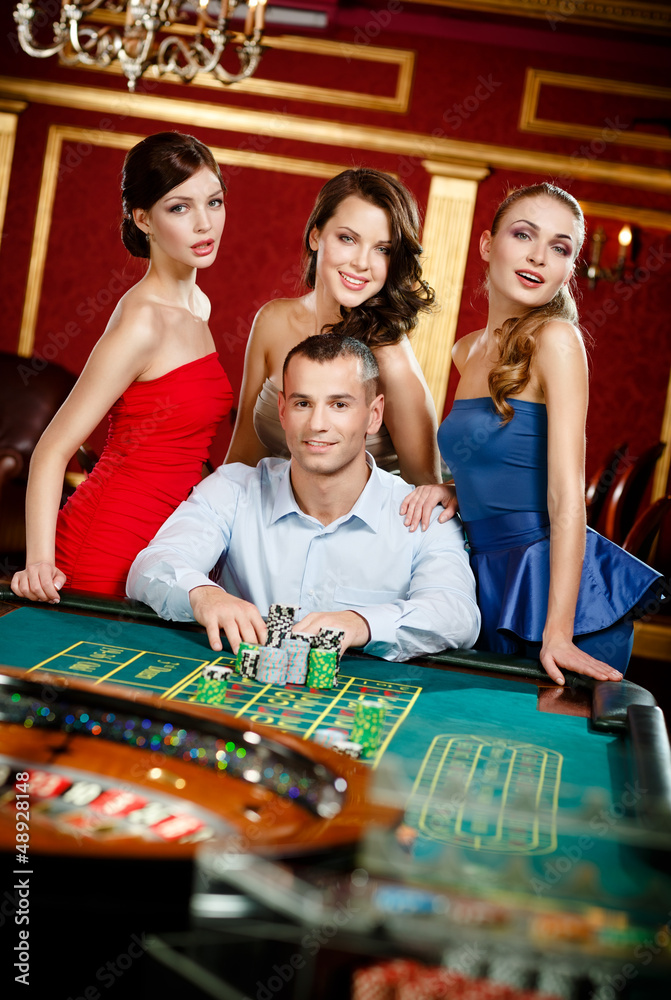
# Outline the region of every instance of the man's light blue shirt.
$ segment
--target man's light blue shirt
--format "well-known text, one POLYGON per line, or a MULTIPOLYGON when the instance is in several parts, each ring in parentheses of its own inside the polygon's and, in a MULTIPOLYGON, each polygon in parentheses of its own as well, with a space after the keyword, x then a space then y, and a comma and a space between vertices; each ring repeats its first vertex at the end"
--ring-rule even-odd
POLYGON ((265 617, 272 602, 300 605, 299 619, 311 612, 355 610, 368 622, 371 638, 364 652, 391 660, 402 660, 443 649, 472 646, 479 632, 480 617, 475 598, 475 583, 468 561, 460 519, 437 524, 438 508, 427 531, 410 532, 398 512, 402 501, 413 488, 404 481, 377 468, 370 454, 366 456, 372 474, 354 506, 348 513, 326 526, 300 509, 292 492, 289 461, 275 458, 262 459, 255 469, 238 463, 222 466, 194 489, 135 560, 128 577, 127 595, 151 605, 163 618, 181 621, 194 620, 188 594, 197 586, 219 584, 227 592, 253 603, 265 617))

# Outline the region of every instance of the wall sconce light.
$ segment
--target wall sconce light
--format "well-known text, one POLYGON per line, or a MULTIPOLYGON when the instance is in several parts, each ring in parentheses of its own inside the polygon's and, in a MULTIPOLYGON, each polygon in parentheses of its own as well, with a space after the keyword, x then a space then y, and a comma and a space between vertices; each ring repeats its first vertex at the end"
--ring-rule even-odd
POLYGON ((614 267, 605 267, 601 265, 601 260, 603 245, 609 240, 602 226, 598 226, 591 237, 589 257, 589 263, 583 263, 578 270, 578 274, 588 278, 588 288, 594 289, 598 280, 605 280, 612 282, 624 279, 626 266, 628 261, 633 261, 633 250, 632 246, 633 234, 630 225, 623 225, 618 235, 618 256, 614 267))

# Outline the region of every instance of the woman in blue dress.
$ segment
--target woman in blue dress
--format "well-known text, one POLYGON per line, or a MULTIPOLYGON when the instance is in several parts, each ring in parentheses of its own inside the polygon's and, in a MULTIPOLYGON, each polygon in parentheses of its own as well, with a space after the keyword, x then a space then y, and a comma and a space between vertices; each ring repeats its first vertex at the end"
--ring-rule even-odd
MULTIPOLYGON (((480 237, 480 256, 488 264, 488 324, 455 343, 453 358, 461 377, 453 407, 438 433, 439 448, 454 477, 457 498, 468 541, 483 621, 478 648, 537 657, 555 683, 565 683, 560 667, 603 680, 621 680, 631 655, 635 609, 654 606, 659 574, 586 526, 584 492, 585 428, 588 400, 587 359, 570 284, 585 234, 583 213, 574 198, 562 189, 545 183, 513 191, 499 207, 491 228, 480 237)), ((446 509, 439 516, 444 521, 455 512, 454 496, 448 486, 420 486, 400 508, 410 528, 427 527, 432 509, 440 502, 446 509)))

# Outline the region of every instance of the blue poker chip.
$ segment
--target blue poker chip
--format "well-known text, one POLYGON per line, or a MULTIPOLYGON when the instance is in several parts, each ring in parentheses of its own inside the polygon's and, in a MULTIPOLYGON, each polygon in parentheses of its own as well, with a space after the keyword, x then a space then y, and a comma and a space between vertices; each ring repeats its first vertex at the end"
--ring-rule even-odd
POLYGON ((387 913, 403 914, 408 913, 445 913, 449 907, 449 900, 430 892, 397 885, 379 885, 373 893, 373 901, 378 908, 387 913))

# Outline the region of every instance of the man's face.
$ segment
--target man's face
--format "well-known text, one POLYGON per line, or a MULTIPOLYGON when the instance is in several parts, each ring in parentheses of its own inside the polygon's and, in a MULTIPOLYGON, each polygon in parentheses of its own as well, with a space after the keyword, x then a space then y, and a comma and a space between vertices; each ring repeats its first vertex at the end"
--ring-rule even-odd
POLYGON ((344 357, 320 364, 299 355, 292 358, 285 373, 283 390, 279 398, 279 416, 286 435, 287 445, 295 464, 306 472, 320 476, 332 476, 347 469, 364 454, 366 433, 376 433, 382 421, 383 399, 381 395, 367 401, 365 384, 360 380, 360 361, 352 357, 344 357))

